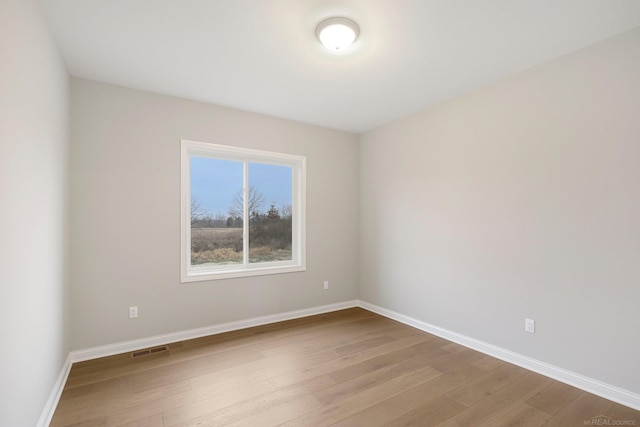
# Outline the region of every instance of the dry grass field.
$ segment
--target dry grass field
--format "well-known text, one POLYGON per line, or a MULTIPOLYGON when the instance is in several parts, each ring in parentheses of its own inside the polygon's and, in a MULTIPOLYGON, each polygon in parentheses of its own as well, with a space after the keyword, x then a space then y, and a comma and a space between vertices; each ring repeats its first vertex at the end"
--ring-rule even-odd
MULTIPOLYGON (((199 265, 208 263, 225 264, 241 263, 243 258, 242 228, 191 228, 191 261, 193 265, 199 265)), ((249 255, 249 259, 251 263, 273 261, 292 260, 292 253, 291 248, 282 249, 275 246, 266 245, 254 246, 250 242, 249 255)))

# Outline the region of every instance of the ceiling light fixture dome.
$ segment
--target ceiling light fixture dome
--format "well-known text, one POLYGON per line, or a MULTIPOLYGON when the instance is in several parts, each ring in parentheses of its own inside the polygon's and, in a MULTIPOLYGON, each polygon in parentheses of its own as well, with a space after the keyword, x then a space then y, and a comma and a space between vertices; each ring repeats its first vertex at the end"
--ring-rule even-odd
POLYGON ((356 22, 350 19, 342 17, 333 17, 324 20, 317 25, 316 30, 316 35, 323 45, 332 51, 337 52, 343 51, 347 48, 356 40, 359 35, 360 29, 356 22))

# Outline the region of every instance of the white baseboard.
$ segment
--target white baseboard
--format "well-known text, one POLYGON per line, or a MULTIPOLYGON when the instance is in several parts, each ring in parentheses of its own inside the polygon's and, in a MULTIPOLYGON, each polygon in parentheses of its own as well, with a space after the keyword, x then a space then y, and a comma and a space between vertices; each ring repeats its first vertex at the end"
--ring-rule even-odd
POLYGON ((71 356, 69 355, 65 361, 47 402, 36 425, 38 427, 45 427, 49 426, 61 396, 69 374, 72 365, 71 356))
POLYGON ((640 411, 640 395, 632 392, 537 360, 473 338, 462 335, 457 333, 363 301, 358 301, 358 306, 373 312, 467 347, 559 381, 607 399, 640 411))
POLYGON ((358 301, 354 300, 311 308, 258 317, 237 321, 177 332, 140 339, 74 351, 70 353, 71 362, 79 362, 143 349, 206 336, 258 326, 325 313, 358 306, 358 301))

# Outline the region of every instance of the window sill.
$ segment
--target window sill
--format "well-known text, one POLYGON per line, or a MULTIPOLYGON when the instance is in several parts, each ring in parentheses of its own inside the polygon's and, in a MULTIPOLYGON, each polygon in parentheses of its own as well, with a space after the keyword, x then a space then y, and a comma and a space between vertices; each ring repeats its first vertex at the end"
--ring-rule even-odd
POLYGON ((189 271, 182 275, 181 282, 182 283, 228 279, 257 276, 276 274, 281 274, 306 271, 306 266, 302 265, 295 265, 275 266, 271 264, 268 266, 261 267, 244 268, 232 266, 228 269, 222 269, 214 271, 204 269, 198 270, 198 268, 190 268, 189 271))

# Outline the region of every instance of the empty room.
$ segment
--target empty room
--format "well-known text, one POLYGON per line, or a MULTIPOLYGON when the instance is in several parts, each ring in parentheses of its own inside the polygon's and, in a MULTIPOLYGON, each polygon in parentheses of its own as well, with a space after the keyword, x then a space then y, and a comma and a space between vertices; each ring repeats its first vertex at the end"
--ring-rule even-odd
POLYGON ((531 426, 640 425, 640 0, 1 0, 0 15, 0 427, 145 426, 531 426))

